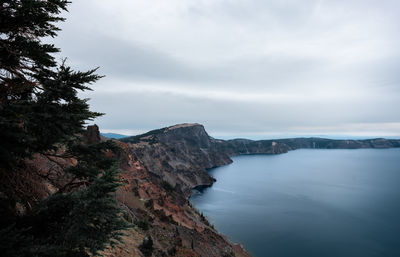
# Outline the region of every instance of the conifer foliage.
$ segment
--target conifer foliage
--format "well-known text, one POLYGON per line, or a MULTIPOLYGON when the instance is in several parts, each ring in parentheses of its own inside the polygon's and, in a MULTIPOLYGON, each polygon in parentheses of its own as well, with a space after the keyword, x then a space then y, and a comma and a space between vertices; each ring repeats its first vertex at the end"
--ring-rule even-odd
POLYGON ((87 100, 78 97, 78 91, 90 90, 89 85, 100 78, 95 69, 84 72, 73 70, 63 62, 58 64, 53 55, 60 51, 54 45, 43 43, 43 37, 55 37, 59 29, 55 23, 65 20, 60 15, 62 11, 67 11, 68 1, 64 0, 0 0, 0 251, 3 256, 86 256, 93 255, 119 239, 120 231, 127 226, 119 216, 120 211, 115 200, 114 193, 119 185, 118 175, 119 171, 116 160, 109 156, 117 156, 118 147, 110 141, 91 144, 82 144, 85 122, 103 114, 90 111, 87 100), (29 190, 20 190, 10 182, 17 180, 19 175, 33 173, 26 164, 27 160, 32 159, 38 155, 45 156, 56 164, 56 158, 69 158, 75 160, 72 166, 62 167, 66 183, 44 199, 30 199, 29 190))
POLYGON ((76 72, 62 63, 59 67, 52 54, 60 51, 54 45, 41 42, 42 37, 55 37, 58 30, 54 23, 65 20, 58 16, 62 10, 66 10, 68 2, 64 0, 10 0, 1 2, 0 11, 0 119, 0 158, 2 166, 9 166, 35 153, 54 149, 54 144, 67 142, 73 136, 81 131, 85 120, 92 119, 100 115, 99 113, 91 112, 86 101, 77 97, 77 90, 89 90, 88 84, 92 83, 101 78, 92 70, 85 72, 76 72))

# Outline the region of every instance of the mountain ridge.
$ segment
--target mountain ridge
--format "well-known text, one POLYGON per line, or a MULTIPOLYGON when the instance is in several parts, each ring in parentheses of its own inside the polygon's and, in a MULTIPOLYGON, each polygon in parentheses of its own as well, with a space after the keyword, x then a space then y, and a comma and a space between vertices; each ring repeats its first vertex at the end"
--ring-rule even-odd
MULTIPOLYGON (((125 151, 121 156, 121 164, 122 174, 128 186, 118 191, 118 199, 125 206, 140 220, 151 220, 151 226, 146 233, 152 236, 159 253, 167 251, 169 256, 202 256, 207 257, 232 256, 250 256, 241 246, 230 243, 228 239, 218 233, 202 214, 197 211, 191 204, 189 199, 195 188, 211 186, 216 180, 206 171, 211 168, 226 165, 232 162, 231 156, 246 154, 279 154, 302 148, 334 149, 377 148, 400 147, 400 140, 375 139, 363 140, 335 140, 319 138, 300 138, 269 140, 260 140, 238 139, 226 140, 216 139, 208 135, 203 125, 196 123, 184 123, 150 131, 140 135, 124 138, 118 141, 125 151), (168 234, 170 238, 165 238, 163 234, 168 234), (179 254, 173 255, 176 250, 179 254)), ((133 235, 144 237, 143 233, 136 235, 134 230, 133 235)))
POLYGON ((243 138, 239 138, 226 140, 213 138, 207 134, 203 125, 196 123, 184 123, 149 131, 140 135, 120 139, 120 141, 128 143, 135 143, 144 142, 155 143, 158 139, 165 143, 168 137, 176 141, 181 139, 192 140, 190 132, 197 128, 197 134, 202 133, 204 137, 202 140, 204 144, 207 136, 210 143, 207 143, 207 147, 213 144, 222 153, 227 153, 232 156, 240 154, 248 154, 257 153, 276 154, 298 149, 303 148, 328 149, 347 149, 370 148, 383 148, 400 147, 400 139, 387 139, 383 138, 361 139, 331 139, 320 137, 300 137, 292 138, 270 139, 254 140, 243 138), (180 138, 167 136, 171 131, 176 131, 173 133, 182 137, 180 138), (180 130, 180 133, 175 132, 180 130))
POLYGON ((192 189, 199 186, 203 186, 212 185, 215 180, 208 174, 206 170, 212 168, 228 164, 232 162, 230 157, 238 155, 249 154, 281 154, 289 151, 303 148, 310 149, 348 149, 371 148, 383 148, 400 147, 400 140, 379 138, 358 140, 352 139, 347 140, 312 137, 308 138, 268 139, 263 140, 237 139, 226 140, 216 139, 208 135, 203 125, 196 123, 184 123, 149 131, 143 134, 125 138, 118 140, 130 145, 132 153, 147 167, 149 171, 161 177, 173 186, 178 184, 185 196, 190 196, 192 189))

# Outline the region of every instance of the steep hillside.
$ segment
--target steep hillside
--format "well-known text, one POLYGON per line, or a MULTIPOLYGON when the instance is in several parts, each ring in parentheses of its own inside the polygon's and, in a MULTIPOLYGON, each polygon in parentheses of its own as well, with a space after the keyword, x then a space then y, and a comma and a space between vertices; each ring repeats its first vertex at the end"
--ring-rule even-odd
POLYGON ((203 126, 198 124, 182 124, 149 132, 143 135, 124 139, 120 141, 128 143, 132 153, 137 159, 141 161, 148 171, 156 175, 172 187, 181 192, 188 197, 195 186, 202 185, 210 185, 214 182, 213 178, 209 176, 205 169, 207 169, 228 164, 232 162, 228 154, 220 150, 218 146, 220 141, 212 138, 207 134, 203 126))
POLYGON ((125 183, 117 192, 117 197, 126 212, 126 218, 135 225, 124 238, 124 243, 106 252, 107 256, 132 256, 131 254, 142 254, 138 247, 146 237, 151 237, 153 242, 153 256, 219 256, 249 256, 241 246, 232 244, 223 236, 218 233, 202 214, 192 207, 188 199, 193 188, 198 185, 211 185, 215 180, 206 173, 206 168, 228 164, 232 161, 227 154, 216 152, 214 140, 209 137, 201 125, 194 125, 184 124, 150 132, 140 137, 129 138, 121 140, 120 145, 124 150, 120 157, 123 172, 122 176, 125 183))
MULTIPOLYGON (((207 169, 232 163, 230 156, 245 154, 278 154, 301 148, 322 148, 326 149, 339 148, 353 149, 358 148, 377 148, 400 147, 400 140, 375 139, 369 140, 335 140, 316 138, 304 138, 254 141, 245 139, 223 140, 215 139, 209 136, 201 124, 181 124, 152 131, 139 136, 124 138, 117 142, 122 149, 118 157, 122 171, 121 178, 124 183, 117 191, 116 196, 122 209, 124 218, 132 224, 132 228, 125 232, 122 242, 104 252, 105 256, 113 257, 144 256, 188 256, 219 257, 249 256, 241 246, 230 243, 223 235, 219 234, 201 213, 191 206, 189 199, 193 189, 199 186, 210 186, 215 180, 208 174, 207 169)), ((50 176, 31 177, 25 189, 34 193, 34 198, 43 198, 60 188, 66 179, 61 169, 55 169, 51 165, 51 161, 39 155, 27 163, 34 169, 50 176)), ((89 126, 85 136, 85 143, 90 144, 108 139, 100 136, 98 126, 89 126)), ((74 160, 55 157, 58 163, 68 167, 75 164, 74 160)))
POLYGON ((247 256, 240 246, 233 245, 215 231, 208 221, 191 206, 188 200, 194 187, 203 186, 210 186, 215 180, 208 174, 207 169, 232 163, 230 156, 245 154, 278 154, 301 148, 322 148, 326 149, 341 148, 351 149, 358 148, 377 148, 400 147, 400 140, 373 139, 369 140, 334 140, 318 138, 303 138, 255 141, 246 139, 222 140, 215 139, 209 136, 201 124, 180 124, 173 126, 151 131, 142 135, 121 139, 121 144, 124 148, 126 155, 123 160, 121 168, 125 171, 124 176, 129 186, 121 189, 118 195, 120 201, 129 209, 134 212, 133 216, 140 220, 146 219, 151 221, 151 227, 146 233, 151 235, 155 241, 157 250, 164 254, 167 248, 168 256, 173 256, 172 252, 178 251, 177 256, 247 256))

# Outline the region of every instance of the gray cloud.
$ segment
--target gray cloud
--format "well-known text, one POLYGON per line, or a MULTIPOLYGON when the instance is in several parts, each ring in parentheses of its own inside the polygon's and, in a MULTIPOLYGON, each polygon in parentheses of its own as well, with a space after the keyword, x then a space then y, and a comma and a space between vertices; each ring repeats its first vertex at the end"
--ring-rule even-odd
POLYGON ((294 84, 322 65, 324 61, 316 58, 295 57, 280 55, 246 57, 238 58, 222 64, 213 66, 196 66, 173 57, 157 49, 124 41, 117 38, 113 38, 103 35, 94 34, 89 37, 85 34, 74 36, 74 32, 62 43, 68 45, 69 51, 64 51, 61 56, 68 55, 71 63, 78 67, 83 66, 89 68, 95 65, 100 66, 100 72, 109 77, 153 81, 174 81, 184 83, 188 86, 198 86, 198 82, 217 84, 224 84, 229 83, 230 86, 241 87, 245 84, 251 84, 252 86, 273 87, 278 83, 294 84))
POLYGON ((203 122, 209 130, 221 135, 292 134, 296 133, 311 134, 319 133, 389 135, 400 135, 400 116, 397 105, 400 99, 400 76, 399 21, 400 3, 393 0, 377 1, 367 0, 334 1, 322 0, 301 1, 255 0, 248 1, 208 0, 185 1, 179 0, 163 1, 159 0, 139 1, 124 0, 112 1, 76 1, 72 4, 62 31, 54 43, 63 49, 61 56, 67 56, 73 67, 84 69, 100 66, 99 72, 107 77, 94 86, 95 91, 84 95, 90 97, 94 109, 108 114, 97 121, 104 130, 141 131, 182 122, 203 122))

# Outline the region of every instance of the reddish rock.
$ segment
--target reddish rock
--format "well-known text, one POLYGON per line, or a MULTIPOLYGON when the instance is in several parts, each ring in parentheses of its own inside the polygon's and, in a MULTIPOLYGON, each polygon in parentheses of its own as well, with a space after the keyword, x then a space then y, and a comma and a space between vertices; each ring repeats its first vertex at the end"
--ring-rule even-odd
POLYGON ((85 134, 85 138, 87 142, 87 143, 92 144, 100 142, 101 140, 99 128, 95 123, 94 125, 90 125, 88 126, 85 134))

